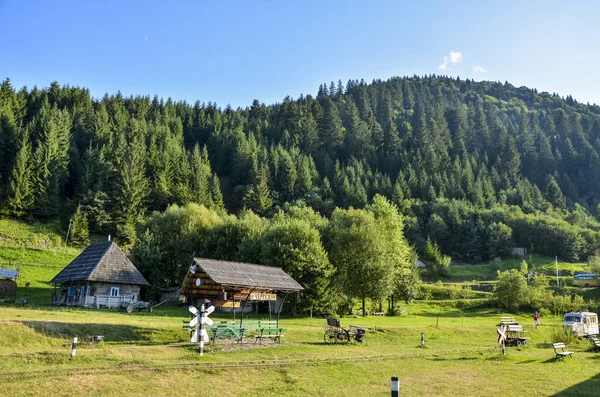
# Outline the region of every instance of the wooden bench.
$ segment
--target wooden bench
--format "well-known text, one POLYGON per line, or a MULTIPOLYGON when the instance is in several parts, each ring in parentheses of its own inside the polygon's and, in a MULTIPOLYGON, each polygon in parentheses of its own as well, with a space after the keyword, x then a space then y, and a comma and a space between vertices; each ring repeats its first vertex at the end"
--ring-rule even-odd
POLYGON ((507 327, 507 340, 508 344, 521 345, 526 345, 528 338, 523 335, 528 331, 523 330, 522 325, 508 324, 507 327))
POLYGON ((562 358, 564 359, 565 356, 570 356, 572 359, 572 356, 573 352, 569 351, 565 351, 565 344, 563 343, 552 343, 556 356, 555 359, 562 358))
POLYGON ((594 337, 590 337, 590 340, 594 346, 595 351, 596 350, 600 350, 600 340, 598 338, 594 337))
POLYGON ((255 337, 257 342, 258 340, 261 345, 263 339, 272 339, 274 342, 281 343, 281 337, 284 337, 283 333, 286 332, 286 328, 261 328, 254 330, 256 333, 255 337))
POLYGON ((514 317, 501 317, 500 320, 500 324, 498 324, 498 326, 505 325, 519 325, 519 322, 516 321, 514 317))
POLYGON ((387 313, 385 312, 372 312, 374 313, 370 313, 374 316, 387 316, 387 313))
POLYGON ((258 330, 262 328, 277 328, 278 323, 275 321, 259 320, 257 321, 243 321, 243 325, 245 329, 246 328, 250 330, 258 330))
POLYGON ((241 328, 223 325, 219 325, 221 326, 207 328, 208 333, 211 340, 214 341, 221 339, 233 339, 239 342, 243 337, 246 331, 249 331, 245 328, 241 328))

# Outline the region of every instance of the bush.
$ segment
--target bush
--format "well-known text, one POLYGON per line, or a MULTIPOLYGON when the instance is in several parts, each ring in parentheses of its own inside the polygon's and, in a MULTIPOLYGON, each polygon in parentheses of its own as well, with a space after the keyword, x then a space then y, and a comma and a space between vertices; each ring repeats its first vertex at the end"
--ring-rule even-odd
POLYGON ((556 326, 553 330, 552 335, 551 333, 552 342, 555 343, 561 342, 567 345, 573 342, 577 339, 577 337, 571 333, 568 329, 566 329, 561 326, 556 326))
POLYGON ((404 317, 408 315, 408 312, 406 308, 402 306, 398 305, 395 305, 392 309, 392 313, 390 313, 394 316, 404 317))

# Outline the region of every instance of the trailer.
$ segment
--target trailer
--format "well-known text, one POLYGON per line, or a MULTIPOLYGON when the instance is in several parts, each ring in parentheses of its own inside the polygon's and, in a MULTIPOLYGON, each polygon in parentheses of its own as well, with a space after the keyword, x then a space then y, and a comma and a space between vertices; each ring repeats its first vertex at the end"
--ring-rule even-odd
POLYGON ((598 317, 596 313, 590 312, 571 312, 564 315, 563 327, 569 332, 574 335, 581 338, 594 336, 599 334, 598 317))

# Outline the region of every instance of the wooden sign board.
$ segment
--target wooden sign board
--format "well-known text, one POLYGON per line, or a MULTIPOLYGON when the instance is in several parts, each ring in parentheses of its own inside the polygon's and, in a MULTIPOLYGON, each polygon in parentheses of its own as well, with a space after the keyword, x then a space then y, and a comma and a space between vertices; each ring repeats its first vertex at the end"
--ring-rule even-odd
POLYGON ((228 301, 215 301, 214 305, 218 307, 231 308, 239 308, 240 306, 240 302, 228 301))
POLYGON ((248 295, 236 295, 235 294, 234 299, 239 300, 244 300, 248 299, 250 301, 276 301, 277 299, 277 295, 275 294, 263 293, 252 293, 248 295))

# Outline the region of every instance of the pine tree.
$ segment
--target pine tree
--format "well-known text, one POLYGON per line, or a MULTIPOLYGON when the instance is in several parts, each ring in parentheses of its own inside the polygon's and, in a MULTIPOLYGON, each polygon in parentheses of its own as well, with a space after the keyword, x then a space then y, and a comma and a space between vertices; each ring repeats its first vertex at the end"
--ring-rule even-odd
POLYGON ((211 184, 211 193, 210 197, 211 203, 211 208, 217 211, 224 211, 224 207, 223 196, 221 192, 220 182, 218 177, 216 173, 213 176, 211 184))
POLYGON ((544 195, 547 200, 554 206, 559 209, 566 210, 566 202, 563 194, 559 186, 554 177, 550 176, 546 185, 545 193, 544 195))
POLYGON ((266 213, 273 205, 273 198, 268 183, 269 178, 268 175, 268 170, 265 164, 259 165, 261 166, 255 165, 254 182, 248 190, 243 200, 246 207, 261 215, 266 213))
POLYGON ((337 107, 331 99, 325 97, 323 105, 323 113, 320 124, 321 134, 321 139, 320 143, 321 147, 331 155, 335 154, 340 147, 342 146, 344 137, 345 130, 342 124, 337 107))
POLYGON ((78 247, 85 246, 89 244, 89 231, 87 215, 83 211, 81 205, 78 205, 76 210, 72 216, 70 220, 70 238, 69 238, 71 245, 78 247))
POLYGON ((12 215, 19 217, 23 216, 31 210, 34 201, 33 198, 32 184, 31 180, 32 176, 31 163, 31 145, 29 141, 29 132, 25 129, 20 132, 20 137, 14 165, 11 171, 9 182, 8 201, 8 207, 12 215))
POLYGON ((208 158, 208 154, 206 146, 204 146, 201 153, 198 145, 196 144, 190 156, 190 186, 192 194, 192 201, 210 207, 212 203, 211 194, 209 189, 211 174, 211 170, 208 158))
POLYGON ((125 244, 131 244, 135 237, 135 226, 145 211, 144 203, 148 193, 149 184, 145 174, 145 160, 146 152, 145 145, 140 137, 136 137, 129 143, 120 143, 125 145, 123 149, 129 154, 122 159, 120 167, 118 178, 115 182, 115 200, 117 208, 116 215, 117 236, 119 240, 125 244))
POLYGON ((51 107, 46 100, 33 123, 31 134, 36 148, 33 154, 33 167, 36 171, 33 175, 35 206, 34 210, 37 215, 43 218, 48 218, 58 214, 61 198, 68 173, 68 154, 70 139, 71 118, 67 110, 60 110, 55 106, 51 107))

